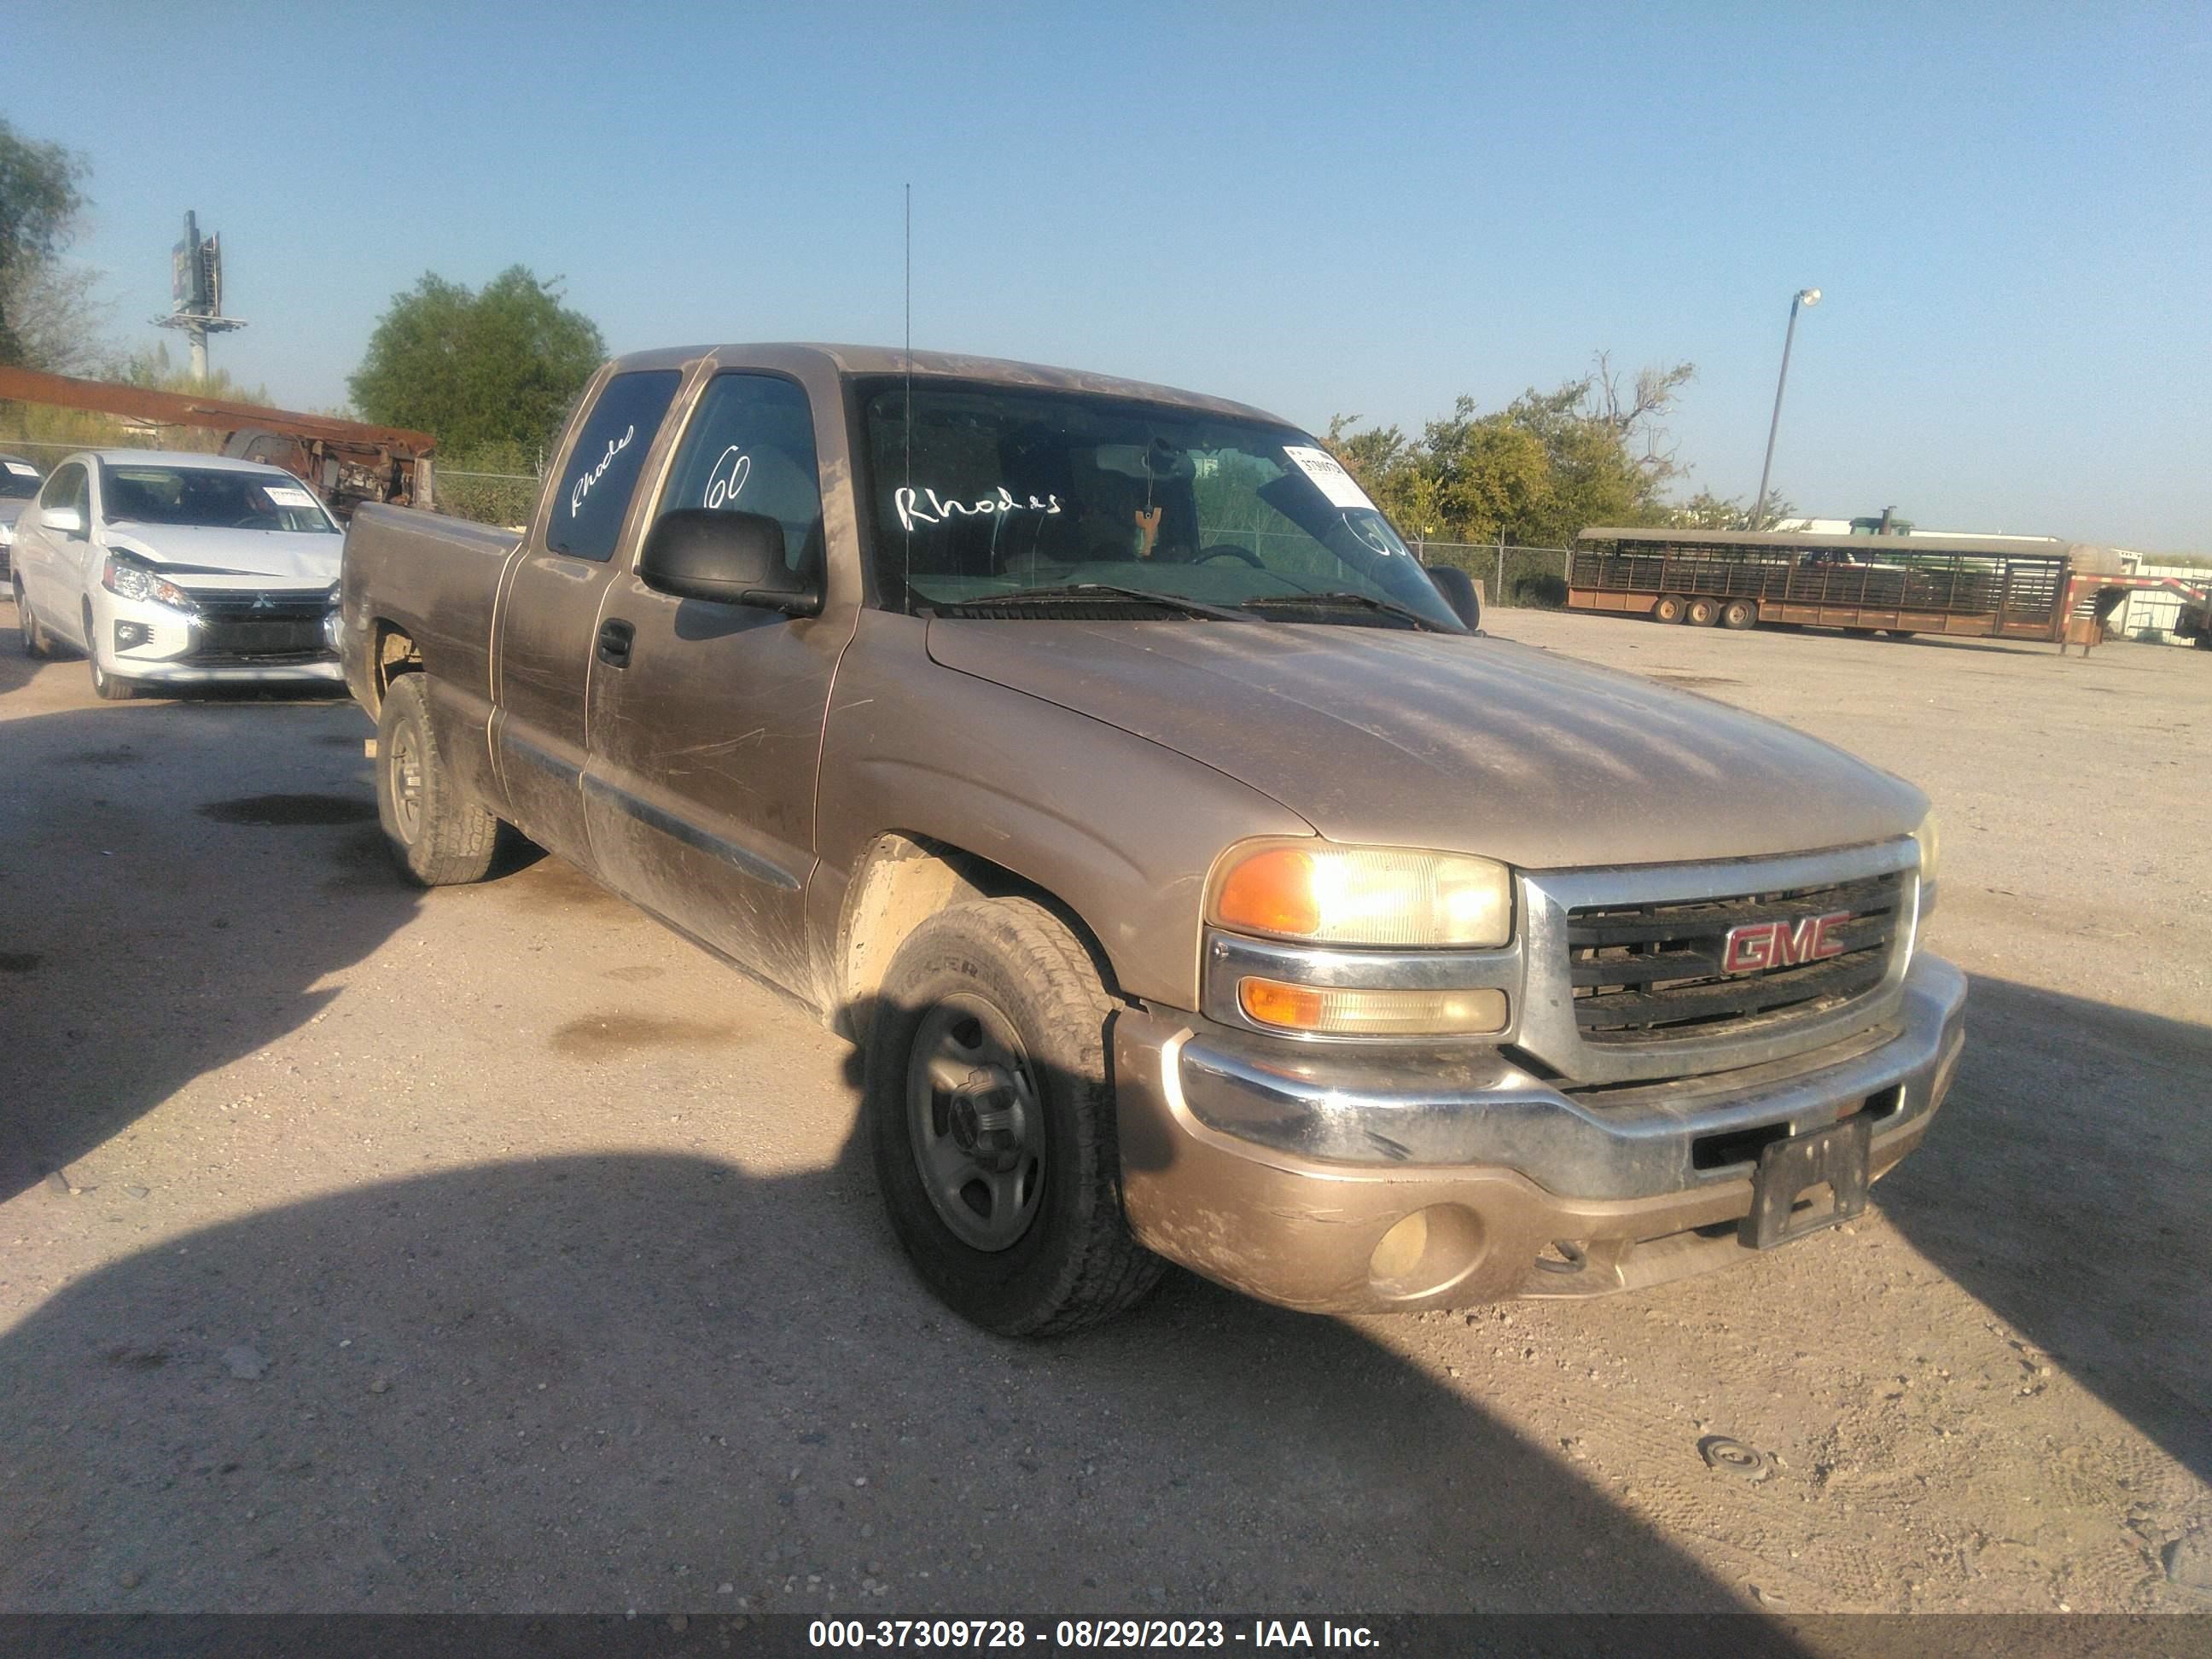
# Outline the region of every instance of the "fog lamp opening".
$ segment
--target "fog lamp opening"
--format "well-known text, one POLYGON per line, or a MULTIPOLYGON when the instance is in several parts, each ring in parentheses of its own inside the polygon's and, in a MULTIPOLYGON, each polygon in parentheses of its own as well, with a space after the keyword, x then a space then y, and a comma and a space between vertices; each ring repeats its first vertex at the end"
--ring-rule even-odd
POLYGON ((1474 1213, 1455 1204, 1431 1206, 1403 1217, 1383 1235, 1370 1256, 1370 1282, 1378 1296, 1395 1302, 1419 1299, 1445 1291, 1471 1274, 1484 1255, 1485 1242, 1481 1223, 1474 1213))

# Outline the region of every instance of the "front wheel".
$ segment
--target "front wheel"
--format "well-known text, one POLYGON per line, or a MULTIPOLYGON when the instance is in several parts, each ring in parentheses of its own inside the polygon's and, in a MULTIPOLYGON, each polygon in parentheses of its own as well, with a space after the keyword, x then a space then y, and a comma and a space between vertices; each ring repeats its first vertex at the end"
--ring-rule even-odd
POLYGON ((17 611, 20 636, 24 655, 33 659, 46 659, 52 655, 51 641, 32 610, 20 575, 15 575, 12 581, 13 601, 17 611))
POLYGON ((1050 1335, 1098 1322, 1136 1304, 1157 1284, 1165 1265, 1131 1236, 1122 1211, 1118 1141, 1104 1048, 1111 1002, 1087 953, 1065 924, 1033 901, 1006 898, 958 906, 924 921, 897 952, 885 976, 867 1037, 866 1111, 882 1197, 894 1231, 925 1284, 949 1307, 978 1326, 1004 1335, 1050 1335))
POLYGON ((394 680, 386 690, 379 720, 376 779, 379 817, 396 861, 408 876, 425 887, 465 884, 481 879, 489 871, 495 849, 498 819, 466 797, 442 760, 430 719, 423 674, 410 672, 394 680))

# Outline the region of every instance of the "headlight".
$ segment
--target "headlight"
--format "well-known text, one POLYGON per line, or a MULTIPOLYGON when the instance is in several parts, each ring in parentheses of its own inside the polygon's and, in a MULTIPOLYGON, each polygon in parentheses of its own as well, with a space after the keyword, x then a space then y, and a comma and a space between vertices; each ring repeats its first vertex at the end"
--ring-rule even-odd
POLYGON ((0 520, 0 547, 11 547, 14 538, 13 523, 9 520, 0 520))
POLYGON ((1923 885, 1932 884, 1936 880, 1939 848, 1939 834, 1936 817, 1931 810, 1912 835, 1918 847, 1920 879, 1923 885))
POLYGON ((1410 948, 1435 946, 1498 947, 1510 944, 1512 933, 1512 882, 1509 867, 1490 860, 1424 850, 1341 847, 1311 839, 1249 844, 1233 850, 1218 868, 1208 907, 1209 920, 1219 927, 1243 933, 1316 944, 1410 948))
POLYGON ((196 608, 190 595, 143 565, 111 554, 104 560, 100 584, 109 591, 125 599, 158 603, 187 612, 196 608))

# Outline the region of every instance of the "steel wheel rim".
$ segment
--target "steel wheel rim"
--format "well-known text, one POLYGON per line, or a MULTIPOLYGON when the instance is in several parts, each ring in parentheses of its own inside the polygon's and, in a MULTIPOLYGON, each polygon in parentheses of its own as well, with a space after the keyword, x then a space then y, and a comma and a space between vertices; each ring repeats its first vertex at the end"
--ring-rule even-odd
POLYGON ((909 1050, 906 1079, 908 1139, 915 1169, 932 1207, 956 1238, 974 1249, 994 1254, 1012 1248, 1026 1234, 1037 1212, 1045 1185, 1044 1127, 1033 1071, 1010 1022, 981 998, 955 994, 927 1010, 917 1025, 909 1050))
POLYGON ((422 770, 411 724, 403 722, 394 730, 390 747, 390 780, 394 817, 404 840, 411 846, 418 837, 422 815, 422 770))

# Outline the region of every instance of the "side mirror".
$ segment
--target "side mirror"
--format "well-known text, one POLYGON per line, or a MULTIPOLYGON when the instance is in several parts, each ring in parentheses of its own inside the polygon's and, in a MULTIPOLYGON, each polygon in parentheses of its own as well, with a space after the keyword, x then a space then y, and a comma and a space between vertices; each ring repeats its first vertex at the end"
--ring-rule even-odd
POLYGON ((1466 571, 1453 566, 1424 566, 1432 583, 1449 606, 1470 631, 1480 630, 1482 604, 1480 592, 1474 580, 1466 571))
POLYGON ((52 507, 41 510, 40 522, 44 528, 58 532, 72 538, 80 538, 86 534, 84 515, 76 507, 52 507))
POLYGON ((771 609, 795 617, 817 615, 823 605, 820 578, 813 572, 789 570, 785 562, 785 538, 779 520, 751 513, 695 508, 664 514, 649 532, 640 562, 640 575, 648 586, 678 598, 771 609))

